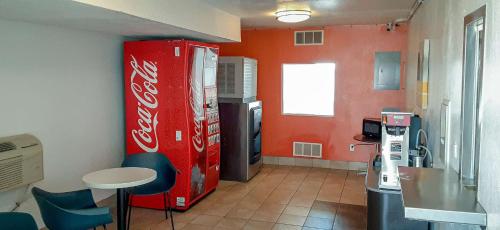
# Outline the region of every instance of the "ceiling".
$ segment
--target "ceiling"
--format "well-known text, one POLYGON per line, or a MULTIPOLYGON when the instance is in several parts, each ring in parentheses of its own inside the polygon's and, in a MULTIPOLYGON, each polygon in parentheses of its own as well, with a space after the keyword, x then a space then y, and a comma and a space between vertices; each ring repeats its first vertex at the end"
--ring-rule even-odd
POLYGON ((234 42, 235 40, 217 36, 217 34, 210 34, 142 17, 135 15, 82 3, 76 1, 62 0, 44 0, 42 5, 38 0, 0 0, 0 19, 4 19, 59 26, 126 36, 130 38, 135 38, 139 39, 148 38, 185 38, 213 42, 234 42))
POLYGON ((338 25, 377 24, 384 24, 399 19, 408 17, 412 6, 415 0, 205 0, 211 5, 227 12, 241 17, 241 21, 242 27, 252 28, 267 27, 292 27, 315 26, 338 25), (312 13, 312 17, 308 21, 293 24, 289 24, 280 22, 275 19, 274 12, 279 9, 283 8, 294 9, 309 9, 312 13))

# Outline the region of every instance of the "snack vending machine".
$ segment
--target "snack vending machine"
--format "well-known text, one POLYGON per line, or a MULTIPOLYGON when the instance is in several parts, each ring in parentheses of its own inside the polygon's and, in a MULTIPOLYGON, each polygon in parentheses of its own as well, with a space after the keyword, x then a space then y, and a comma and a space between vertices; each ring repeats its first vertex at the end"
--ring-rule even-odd
MULTIPOLYGON (((182 40, 158 40, 154 41, 137 41, 125 42, 124 49, 125 100, 126 120, 126 154, 133 154, 147 152, 158 152, 166 155, 177 169, 178 173, 176 183, 170 194, 170 199, 174 209, 181 210, 186 210, 195 202, 217 187, 219 179, 220 142, 216 79, 218 52, 218 46, 198 42, 182 40)), ((139 197, 133 197, 133 205, 147 208, 164 209, 164 204, 162 195, 139 197)))

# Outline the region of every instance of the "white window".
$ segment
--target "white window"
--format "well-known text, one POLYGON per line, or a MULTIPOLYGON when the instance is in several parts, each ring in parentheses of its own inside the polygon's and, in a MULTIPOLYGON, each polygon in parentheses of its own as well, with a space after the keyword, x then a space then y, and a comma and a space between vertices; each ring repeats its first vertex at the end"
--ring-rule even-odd
POLYGON ((282 71, 282 113, 286 115, 306 115, 329 116, 333 116, 334 114, 335 77, 335 63, 317 63, 315 64, 283 64, 282 71))

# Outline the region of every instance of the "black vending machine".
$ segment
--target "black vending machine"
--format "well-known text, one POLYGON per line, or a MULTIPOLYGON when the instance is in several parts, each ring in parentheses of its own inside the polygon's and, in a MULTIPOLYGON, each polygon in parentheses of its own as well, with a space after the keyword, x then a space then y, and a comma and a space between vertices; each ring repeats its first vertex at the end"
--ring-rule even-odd
POLYGON ((261 167, 263 162, 261 153, 262 117, 262 105, 261 101, 252 101, 254 102, 228 103, 219 103, 220 123, 221 140, 220 179, 224 180, 247 181, 257 174, 261 167))

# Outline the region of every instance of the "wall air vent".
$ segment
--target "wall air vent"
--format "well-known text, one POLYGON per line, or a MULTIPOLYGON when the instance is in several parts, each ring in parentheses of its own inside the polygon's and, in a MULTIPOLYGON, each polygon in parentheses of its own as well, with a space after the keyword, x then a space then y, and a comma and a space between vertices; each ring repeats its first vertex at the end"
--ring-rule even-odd
POLYGON ((318 143, 297 142, 293 142, 293 156, 309 157, 316 158, 322 158, 322 144, 318 143))
POLYGON ((323 45, 324 35, 324 31, 322 30, 311 30, 309 31, 295 31, 294 35, 295 33, 294 43, 296 46, 299 45, 323 45))

